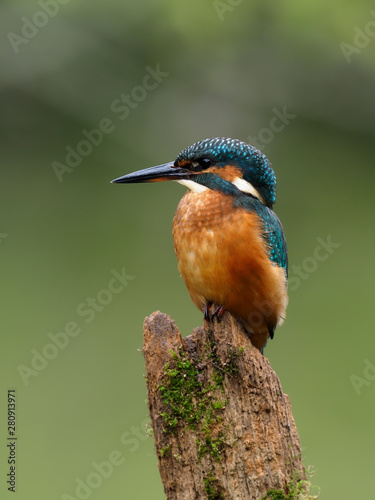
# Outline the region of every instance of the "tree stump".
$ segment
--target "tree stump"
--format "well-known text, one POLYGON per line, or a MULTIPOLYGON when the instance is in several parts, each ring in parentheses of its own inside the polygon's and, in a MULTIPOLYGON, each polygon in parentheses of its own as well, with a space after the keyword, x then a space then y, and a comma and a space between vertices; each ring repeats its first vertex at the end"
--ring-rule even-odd
POLYGON ((280 382, 269 362, 251 343, 240 324, 228 312, 224 314, 221 322, 205 323, 204 327, 197 327, 191 335, 183 339, 174 321, 168 315, 156 312, 145 319, 143 352, 145 357, 149 407, 159 468, 167 499, 185 500, 202 499, 259 500, 265 498, 300 498, 288 494, 298 485, 298 491, 305 491, 305 471, 301 456, 301 447, 288 396, 283 394, 280 382), (286 496, 271 496, 278 493, 286 496))

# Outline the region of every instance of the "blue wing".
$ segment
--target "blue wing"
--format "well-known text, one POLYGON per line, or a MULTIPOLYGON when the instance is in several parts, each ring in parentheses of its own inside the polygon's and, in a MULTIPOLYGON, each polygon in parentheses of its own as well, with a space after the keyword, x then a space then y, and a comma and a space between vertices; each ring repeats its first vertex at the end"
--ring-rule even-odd
POLYGON ((261 215, 264 225, 264 231, 263 236, 267 243, 269 248, 269 254, 271 261, 284 268, 286 272, 286 276, 288 276, 288 258, 286 241, 284 231, 281 222, 273 211, 267 208, 265 213, 261 215))
POLYGON ((263 223, 263 233, 262 235, 268 247, 269 257, 272 262, 285 269, 287 277, 288 275, 288 258, 286 241, 284 231, 280 221, 275 213, 258 200, 242 193, 242 195, 234 201, 234 206, 240 206, 250 211, 257 212, 263 223))

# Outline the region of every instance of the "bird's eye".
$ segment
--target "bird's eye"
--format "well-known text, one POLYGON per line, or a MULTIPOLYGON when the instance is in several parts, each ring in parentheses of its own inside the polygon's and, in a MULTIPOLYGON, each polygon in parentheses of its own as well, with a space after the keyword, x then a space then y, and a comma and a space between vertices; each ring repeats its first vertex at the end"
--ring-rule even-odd
POLYGON ((199 163, 204 169, 209 168, 212 164, 212 160, 208 158, 203 158, 199 160, 199 163))

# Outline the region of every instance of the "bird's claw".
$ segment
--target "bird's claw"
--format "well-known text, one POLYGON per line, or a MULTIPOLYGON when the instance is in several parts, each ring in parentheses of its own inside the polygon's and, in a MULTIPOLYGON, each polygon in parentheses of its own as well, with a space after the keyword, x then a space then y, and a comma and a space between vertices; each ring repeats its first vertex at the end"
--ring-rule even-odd
POLYGON ((211 314, 211 309, 212 303, 207 303, 203 308, 204 319, 209 322, 214 322, 212 321, 216 318, 218 322, 221 322, 221 319, 224 312, 224 307, 222 306, 218 306, 214 307, 214 309, 212 313, 211 314))
POLYGON ((214 311, 212 315, 212 318, 215 318, 215 316, 217 320, 220 324, 224 311, 224 307, 222 306, 217 306, 214 311))
POLYGON ((210 303, 206 303, 203 308, 204 320, 208 322, 211 322, 212 320, 210 312, 210 309, 212 304, 210 303))

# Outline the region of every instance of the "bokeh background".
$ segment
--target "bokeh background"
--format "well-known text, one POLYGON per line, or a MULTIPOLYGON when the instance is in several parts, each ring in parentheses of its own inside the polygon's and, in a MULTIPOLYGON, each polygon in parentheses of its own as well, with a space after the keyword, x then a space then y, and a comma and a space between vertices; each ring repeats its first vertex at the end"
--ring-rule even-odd
POLYGON ((131 186, 111 185, 108 181, 130 171, 173 160, 181 149, 198 140, 220 135, 257 143, 272 162, 278 181, 276 212, 282 220, 288 240, 291 270, 290 303, 286 322, 265 351, 289 396, 301 439, 305 464, 315 467, 313 482, 321 487, 321 500, 373 499, 375 371, 375 337, 373 333, 374 272, 375 9, 372 2, 310 0, 277 2, 227 0, 202 2, 132 1, 8 0, 0 2, 1 45, 0 49, 1 211, 0 240, 1 292, 1 499, 7 496, 6 389, 17 389, 17 497, 24 499, 164 499, 152 438, 147 435, 147 411, 142 346, 143 317, 158 309, 171 315, 185 336, 203 322, 178 274, 171 235, 172 217, 184 189, 173 183, 131 186), (62 348, 47 347, 54 335, 64 345, 64 335, 57 335, 73 322, 78 333, 62 348), (91 131, 101 126, 107 130, 102 138, 91 131), (88 147, 84 130, 97 144, 88 147), (116 272, 123 276, 123 284, 113 281, 116 272), (153 70, 160 76, 144 80, 153 70), (272 119, 280 113, 285 123, 272 119), (45 351, 50 360, 38 358, 45 351))

